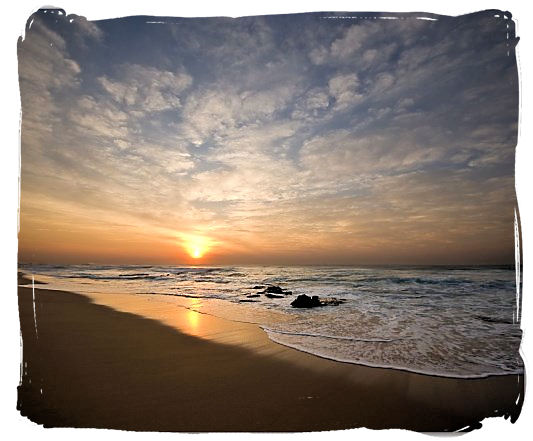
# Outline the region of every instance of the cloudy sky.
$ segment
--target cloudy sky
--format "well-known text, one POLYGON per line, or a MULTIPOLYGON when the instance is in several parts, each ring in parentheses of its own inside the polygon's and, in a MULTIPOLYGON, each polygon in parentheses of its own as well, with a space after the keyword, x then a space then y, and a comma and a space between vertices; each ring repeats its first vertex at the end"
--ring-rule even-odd
POLYGON ((418 19, 414 16, 387 16, 325 13, 228 19, 224 18, 194 19, 139 17, 89 22, 82 17, 41 11, 29 18, 24 40, 19 41, 19 69, 22 106, 21 185, 19 260, 26 262, 344 264, 381 263, 512 263, 514 259, 514 157, 518 120, 518 89, 513 22, 494 11, 457 18, 418 19))

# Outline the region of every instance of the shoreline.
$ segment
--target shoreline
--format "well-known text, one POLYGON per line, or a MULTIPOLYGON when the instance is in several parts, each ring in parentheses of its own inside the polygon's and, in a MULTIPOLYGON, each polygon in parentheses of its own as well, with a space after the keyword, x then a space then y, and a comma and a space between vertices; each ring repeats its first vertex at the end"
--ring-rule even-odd
POLYGON ((112 308, 84 295, 44 289, 42 284, 35 287, 35 308, 38 325, 35 329, 31 281, 29 286, 19 286, 19 309, 23 342, 24 368, 19 393, 18 409, 31 420, 49 427, 96 427, 133 430, 202 432, 237 431, 284 432, 356 428, 402 428, 425 432, 448 431, 479 427, 479 421, 490 416, 505 416, 515 421, 520 412, 523 399, 524 374, 516 374, 470 379, 460 379, 419 374, 388 368, 377 368, 336 361, 307 353, 272 341, 258 325, 234 322, 180 308, 171 308, 143 298, 126 299, 113 296, 113 302, 122 301, 112 308), (96 406, 103 406, 102 410, 94 412, 96 406))
MULTIPOLYGON (((277 346, 281 346, 287 349, 336 363, 345 364, 351 366, 359 366, 367 368, 389 370, 425 376, 437 378, 442 378, 462 380, 471 380, 484 379, 494 377, 524 375, 524 372, 496 373, 469 376, 449 375, 413 370, 405 368, 367 364, 363 362, 354 362, 347 360, 337 359, 328 356, 315 353, 308 350, 277 341, 270 337, 264 326, 258 323, 221 317, 210 313, 190 309, 186 306, 181 304, 171 305, 185 310, 189 313, 200 314, 218 320, 246 326, 250 325, 258 329, 260 334, 265 335, 269 342, 277 346)), ((89 298, 97 304, 107 306, 117 311, 128 312, 133 311, 127 305, 133 294, 114 294, 110 297, 109 295, 104 293, 94 294, 72 292, 74 293, 89 298), (120 301, 122 296, 127 301, 123 302, 120 301)), ((166 324, 182 332, 193 335, 197 335, 189 327, 178 324, 166 322, 156 315, 148 317, 166 324)), ((161 294, 135 294, 140 299, 151 299, 161 296, 161 294)), ((229 343, 235 344, 254 349, 253 342, 247 344, 243 344, 238 339, 229 343)), ((210 335, 202 335, 201 338, 220 342, 220 340, 210 335)), ((144 311, 134 308, 133 313, 145 317, 144 311)), ((263 337, 255 337, 261 340, 263 337)), ((279 351, 271 351, 275 354, 279 351)), ((162 296, 169 296, 165 294, 162 296)), ((278 331, 271 331, 275 333, 278 331)))
MULTIPOLYGON (((269 341, 275 345, 322 359, 338 363, 375 369, 383 369, 432 377, 462 380, 472 380, 506 376, 524 375, 524 372, 491 373, 482 375, 463 376, 459 375, 448 375, 440 373, 433 373, 411 369, 391 366, 373 365, 369 363, 338 359, 325 355, 318 354, 308 350, 277 341, 269 336, 270 329, 265 325, 255 322, 222 317, 211 313, 192 309, 181 302, 185 300, 196 300, 201 298, 196 296, 176 295, 153 293, 135 294, 127 293, 119 294, 115 293, 111 296, 105 293, 87 293, 72 291, 66 291, 87 298, 97 304, 107 306, 117 311, 130 312, 145 318, 151 318, 185 333, 199 336, 190 326, 183 326, 184 320, 165 321, 165 315, 158 311, 151 315, 147 315, 142 300, 138 302, 141 306, 135 308, 133 299, 145 299, 150 300, 164 298, 171 306, 184 309, 189 313, 197 313, 221 322, 228 322, 247 326, 251 325, 259 330, 261 335, 265 334, 269 341)), ((28 274, 18 271, 19 286, 27 286, 32 284, 28 274)), ((226 343, 208 334, 202 334, 200 338, 226 343)), ((41 285, 41 289, 46 289, 47 281, 34 280, 34 285, 41 285)), ((244 344, 237 339, 228 343, 235 344, 250 348, 250 344, 244 344)), ((56 291, 63 292, 67 290, 60 289, 56 291)), ((270 331, 276 334, 280 331, 270 331)))
POLYGON ((523 376, 524 372, 516 373, 493 373, 477 376, 458 376, 424 372, 423 371, 412 370, 405 368, 377 365, 373 365, 369 363, 359 362, 354 362, 346 360, 337 359, 323 355, 318 354, 293 346, 289 346, 288 344, 276 342, 275 340, 271 340, 273 343, 281 345, 291 349, 323 359, 339 363, 375 369, 382 369, 396 371, 413 374, 435 378, 443 378, 461 380, 479 380, 496 377, 516 376, 514 375, 523 376))

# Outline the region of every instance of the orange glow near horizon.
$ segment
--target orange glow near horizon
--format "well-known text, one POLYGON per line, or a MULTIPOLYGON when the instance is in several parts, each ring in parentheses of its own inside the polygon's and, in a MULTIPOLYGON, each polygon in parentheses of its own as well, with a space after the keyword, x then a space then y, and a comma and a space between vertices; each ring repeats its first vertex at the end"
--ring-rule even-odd
POLYGON ((201 236, 189 236, 184 239, 184 248, 191 258, 196 259, 200 259, 208 252, 211 247, 212 241, 208 238, 201 236))

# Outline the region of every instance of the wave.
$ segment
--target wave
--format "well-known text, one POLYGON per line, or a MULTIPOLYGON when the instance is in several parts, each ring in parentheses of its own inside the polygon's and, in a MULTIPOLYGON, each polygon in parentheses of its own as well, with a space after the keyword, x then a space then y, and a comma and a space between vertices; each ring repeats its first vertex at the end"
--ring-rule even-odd
POLYGON ((183 298, 204 299, 215 299, 219 300, 224 298, 223 297, 214 295, 204 295, 182 294, 173 293, 153 292, 137 292, 136 295, 153 295, 164 296, 179 297, 183 298))
POLYGON ((128 273, 124 274, 119 274, 119 277, 127 277, 140 276, 138 277, 145 276, 150 276, 150 274, 148 273, 128 273))
POLYGON ((467 287, 471 289, 479 288, 484 289, 493 289, 497 288, 502 289, 512 289, 515 285, 515 281, 501 280, 493 280, 489 282, 485 281, 479 281, 468 279, 461 279, 457 278, 451 279, 428 278, 414 277, 368 277, 353 281, 352 287, 358 287, 367 286, 368 284, 384 282, 390 284, 404 285, 408 284, 415 285, 433 285, 443 287, 467 287))
POLYGON ((505 324, 509 324, 511 325, 516 324, 513 321, 506 319, 497 318, 480 315, 473 316, 479 320, 489 323, 505 324))
POLYGON ((232 282, 229 280, 225 280, 221 278, 196 278, 192 281, 199 283, 211 283, 224 284, 228 284, 232 282))
POLYGON ((198 267, 176 267, 171 269, 169 272, 176 274, 189 273, 187 272, 194 273, 209 273, 218 271, 221 272, 225 272, 230 270, 226 268, 210 267, 211 268, 198 267))
POLYGON ((322 358, 344 363, 375 368, 389 369, 414 373, 417 374, 438 377, 464 379, 479 379, 493 376, 520 375, 524 374, 524 368, 515 369, 511 371, 500 371, 473 373, 464 373, 440 371, 430 367, 413 367, 399 366, 392 363, 374 363, 364 360, 355 360, 323 353, 301 345, 287 342, 270 334, 267 332, 268 337, 273 341, 287 347, 322 358))
POLYGON ((469 284, 476 283, 471 280, 465 279, 434 279, 430 278, 410 277, 396 277, 369 277, 355 280, 355 283, 360 283, 385 282, 395 284, 412 284, 449 285, 454 285, 469 284))
MULTIPOLYGON (((304 277, 291 277, 286 280, 287 283, 297 283, 301 282, 313 283, 317 282, 319 283, 330 282, 342 284, 351 284, 355 287, 363 286, 369 284, 383 282, 393 284, 409 284, 432 285, 449 285, 476 284, 475 281, 468 279, 452 279, 448 278, 444 279, 434 278, 410 277, 390 276, 381 277, 377 276, 365 277, 359 277, 355 274, 344 274, 337 276, 330 276, 332 275, 322 276, 323 275, 304 277)), ((490 283, 496 283, 501 281, 495 281, 490 283)))
POLYGON ((57 275, 57 277, 64 278, 75 278, 95 280, 137 280, 143 279, 144 280, 169 280, 170 277, 163 275, 137 274, 102 275, 90 274, 77 273, 75 274, 69 274, 57 275))
POLYGON ((406 340, 399 338, 390 338, 386 339, 382 338, 360 338, 345 336, 336 336, 330 335, 309 333, 303 332, 294 332, 278 330, 275 330, 265 326, 260 327, 268 333, 272 333, 286 335, 311 337, 331 339, 363 342, 382 343, 388 343, 400 340, 406 340))

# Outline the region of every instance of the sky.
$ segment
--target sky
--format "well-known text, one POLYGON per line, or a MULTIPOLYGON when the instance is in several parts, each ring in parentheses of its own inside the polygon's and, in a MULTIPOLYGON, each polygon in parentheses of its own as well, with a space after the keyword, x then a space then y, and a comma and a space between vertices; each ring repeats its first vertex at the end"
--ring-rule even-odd
POLYGON ((518 122, 518 85, 513 22, 495 11, 454 18, 435 16, 433 20, 416 19, 415 15, 368 14, 364 15, 324 13, 260 17, 195 19, 136 17, 90 22, 81 17, 49 11, 32 14, 18 48, 22 113, 19 257, 20 262, 70 263, 269 264, 455 264, 513 263, 515 214, 514 161, 518 122))

